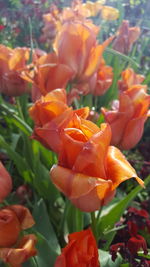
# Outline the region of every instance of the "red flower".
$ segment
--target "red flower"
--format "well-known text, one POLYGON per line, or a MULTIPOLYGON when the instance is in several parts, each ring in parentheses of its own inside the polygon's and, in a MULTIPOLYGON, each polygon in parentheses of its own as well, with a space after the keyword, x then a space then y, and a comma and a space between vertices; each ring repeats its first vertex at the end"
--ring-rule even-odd
POLYGON ((120 252, 126 251, 125 250, 125 244, 123 243, 119 243, 112 245, 110 248, 110 253, 112 256, 112 261, 115 261, 117 257, 117 253, 120 252))
POLYGON ((136 255, 139 250, 142 249, 143 249, 145 255, 146 254, 148 253, 146 241, 145 240, 141 235, 137 234, 138 228, 136 224, 130 221, 128 221, 128 226, 131 237, 128 241, 127 244, 127 246, 129 250, 132 255, 136 255))

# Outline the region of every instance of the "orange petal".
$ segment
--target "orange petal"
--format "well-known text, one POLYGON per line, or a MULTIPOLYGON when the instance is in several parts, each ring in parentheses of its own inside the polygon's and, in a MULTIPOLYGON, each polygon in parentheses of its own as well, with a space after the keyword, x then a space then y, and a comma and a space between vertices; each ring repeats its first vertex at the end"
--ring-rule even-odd
POLYGON ((86 175, 96 176, 97 177, 102 177, 104 180, 107 176, 107 175, 105 171, 105 161, 108 148, 111 138, 111 130, 109 125, 107 124, 102 124, 100 130, 90 138, 88 142, 85 143, 82 150, 78 156, 72 169, 76 172, 82 173, 86 175))
POLYGON ((86 119, 89 115, 89 111, 90 113, 89 107, 84 107, 76 110, 74 110, 74 114, 75 113, 80 117, 84 119, 86 119))
POLYGON ((71 108, 70 109, 68 108, 67 110, 57 117, 52 120, 51 122, 47 123, 41 127, 36 127, 34 128, 34 132, 32 138, 33 138, 39 141, 45 146, 49 149, 51 149, 57 153, 59 152, 60 148, 60 141, 61 143, 60 134, 62 130, 66 127, 71 119, 73 112, 71 108))
POLYGON ((31 234, 23 237, 21 241, 19 243, 17 248, 0 248, 0 259, 1 259, 6 263, 10 264, 11 266, 12 267, 21 267, 23 263, 29 259, 31 257, 36 255, 37 253, 37 251, 35 247, 36 241, 37 241, 35 236, 31 234))
POLYGON ((41 99, 45 102, 52 101, 58 101, 62 102, 66 104, 67 102, 67 97, 66 90, 62 89, 56 89, 50 92, 44 97, 41 99))
POLYGON ((1 162, 0 163, 0 202, 2 202, 5 198, 11 191, 12 187, 12 181, 11 177, 1 162))
POLYGON ((59 101, 43 102, 43 103, 38 100, 29 110, 30 115, 33 120, 34 120, 36 125, 38 126, 42 126, 47 123, 49 122, 56 117, 62 114, 68 107, 63 103, 59 101))
POLYGON ((109 37, 105 42, 102 43, 102 44, 95 47, 92 47, 90 53, 88 61, 88 64, 84 72, 84 78, 88 78, 88 77, 93 75, 97 70, 99 66, 100 60, 101 62, 102 55, 105 49, 110 43, 113 40, 114 36, 109 37))
POLYGON ((81 130, 73 128, 68 128, 64 130, 64 133, 62 133, 61 138, 62 141, 59 154, 59 163, 60 165, 65 167, 72 168, 74 164, 76 159, 83 147, 84 142, 88 141, 87 140, 86 137, 82 132, 81 130))
POLYGON ((144 182, 139 178, 138 178, 136 173, 134 169, 129 163, 119 149, 115 148, 117 147, 110 146, 108 151, 106 163, 107 165, 107 178, 111 180, 112 180, 113 185, 113 189, 115 189, 119 184, 128 179, 133 178, 137 179, 138 183, 142 186, 144 185, 144 182))
POLYGON ((104 50, 104 46, 102 45, 98 45, 97 47, 93 47, 91 50, 91 52, 89 56, 89 63, 84 73, 84 78, 88 78, 88 77, 92 76, 93 73, 97 71, 101 58, 102 54, 104 50))
POLYGON ((10 70, 19 70, 19 69, 24 67, 26 63, 26 62, 29 58, 29 50, 26 48, 16 48, 18 49, 14 49, 13 54, 10 59, 9 62, 9 66, 10 70))
POLYGON ((17 216, 15 212, 6 208, 0 210, 0 247, 10 247, 15 244, 19 236, 21 229, 20 223, 17 216))
POLYGON ((7 209, 12 210, 14 212, 15 212, 16 215, 20 223, 20 225, 23 230, 26 229, 30 228, 31 227, 35 224, 35 222, 29 210, 29 209, 24 206, 20 205, 10 205, 12 206, 7 206, 7 209))
POLYGON ((101 204, 104 200, 106 194, 107 195, 108 194, 108 190, 111 191, 112 182, 111 181, 101 179, 101 178, 84 175, 80 173, 76 173, 71 170, 62 167, 57 165, 54 165, 51 170, 50 173, 51 179, 57 188, 62 192, 79 208, 84 211, 89 212, 96 210, 100 208, 101 204))
POLYGON ((143 117, 136 118, 129 121, 125 129, 124 134, 122 140, 120 144, 120 148, 126 150, 133 148, 140 140, 142 137, 144 129, 144 124, 147 118, 147 116, 143 116, 143 117))

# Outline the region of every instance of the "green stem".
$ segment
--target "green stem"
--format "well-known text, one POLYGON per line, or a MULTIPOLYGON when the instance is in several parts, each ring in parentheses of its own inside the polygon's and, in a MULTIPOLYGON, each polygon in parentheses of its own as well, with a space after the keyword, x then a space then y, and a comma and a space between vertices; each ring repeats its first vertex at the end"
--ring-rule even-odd
POLYGON ((83 212, 82 212, 77 208, 76 207, 75 213, 76 227, 76 231, 80 231, 83 230, 83 212))
POLYGON ((97 220, 96 219, 95 212, 91 212, 91 224, 92 230, 96 240, 96 243, 98 241, 97 228, 97 220))
POLYGON ((97 218, 97 222, 98 221, 100 217, 102 210, 102 209, 101 207, 99 211, 98 212, 96 220, 97 218))

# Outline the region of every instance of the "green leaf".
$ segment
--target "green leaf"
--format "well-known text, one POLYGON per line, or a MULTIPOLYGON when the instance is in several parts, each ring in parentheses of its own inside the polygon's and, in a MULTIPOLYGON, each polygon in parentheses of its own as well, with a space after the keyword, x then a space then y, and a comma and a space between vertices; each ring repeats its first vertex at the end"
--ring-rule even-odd
POLYGON ((148 254, 144 254, 144 252, 143 251, 139 251, 138 254, 138 256, 143 257, 146 259, 150 260, 150 249, 148 249, 148 254))
POLYGON ((19 173, 24 179, 27 182, 31 182, 33 177, 33 174, 30 169, 25 159, 26 158, 23 158, 20 154, 13 150, 13 148, 9 145, 11 144, 6 143, 3 137, 1 135, 0 137, 0 147, 6 150, 7 153, 10 158, 14 163, 19 173))
POLYGON ((6 114, 8 117, 9 122, 10 122, 15 125, 23 132, 27 135, 30 136, 32 132, 32 130, 30 126, 18 116, 16 115, 15 110, 11 108, 10 110, 10 107, 8 105, 1 103, 0 108, 1 108, 1 112, 4 113, 4 117, 6 114))
MULTIPOLYGON (((55 232, 51 223, 50 218, 48 213, 44 202, 43 199, 40 199, 35 205, 33 211, 33 216, 35 220, 36 224, 35 223, 34 229, 36 230, 46 239, 51 251, 56 254, 59 254, 60 252, 60 248, 55 232)), ((50 256, 50 251, 49 254, 50 256)), ((41 264, 40 266, 42 266, 41 264)))
POLYGON ((70 233, 79 231, 83 230, 83 212, 81 211, 77 208, 69 201, 67 203, 66 222, 67 220, 68 232, 70 233))
POLYGON ((121 264, 120 267, 130 267, 132 266, 128 263, 124 263, 126 264, 121 264))
POLYGON ((44 236, 39 233, 38 234, 38 242, 36 246, 38 251, 38 253, 36 257, 35 257, 37 264, 38 267, 43 267, 54 266, 54 264, 58 255, 52 248, 49 244, 44 236))
POLYGON ((50 179, 50 175, 49 171, 41 162, 37 160, 36 162, 37 162, 35 169, 34 167, 35 178, 35 182, 34 186, 35 186, 38 192, 43 198, 47 199, 52 202, 50 203, 53 204, 55 202, 58 197, 60 197, 60 193, 59 192, 51 181, 50 179))
POLYGON ((120 267, 120 265, 122 261, 122 258, 119 254, 116 260, 115 261, 114 263, 111 259, 111 256, 109 252, 101 250, 99 250, 99 256, 100 266, 103 267, 107 267, 105 266, 110 267, 120 267))
MULTIPOLYGON (((133 190, 125 197, 114 206, 112 208, 108 213, 101 217, 98 223, 98 228, 97 226, 99 237, 105 240, 106 240, 105 249, 108 249, 116 233, 116 231, 111 231, 114 227, 115 223, 117 223, 127 207, 128 207, 131 202, 143 188, 140 186, 138 186, 133 190)), ((150 181, 150 176, 148 176, 145 180, 145 187, 150 181)))
POLYGON ((120 58, 121 58, 127 62, 131 63, 131 64, 136 70, 140 67, 139 66, 135 60, 134 60, 130 57, 119 52, 115 50, 110 48, 106 48, 105 51, 105 52, 110 53, 114 55, 119 57, 120 58))
MULTIPOLYGON (((47 199, 52 202, 51 203, 53 206, 53 204, 60 195, 59 191, 56 188, 53 184, 50 179, 50 175, 49 171, 41 161, 41 146, 37 141, 33 140, 32 145, 33 156, 34 162, 34 167, 33 165, 35 177, 35 181, 34 185, 39 194, 45 199, 47 199)), ((49 156, 49 153, 48 154, 49 156)))
POLYGON ((22 264, 24 265, 21 266, 26 267, 30 267, 28 266, 33 267, 40 267, 37 262, 35 257, 30 258, 29 260, 22 264))

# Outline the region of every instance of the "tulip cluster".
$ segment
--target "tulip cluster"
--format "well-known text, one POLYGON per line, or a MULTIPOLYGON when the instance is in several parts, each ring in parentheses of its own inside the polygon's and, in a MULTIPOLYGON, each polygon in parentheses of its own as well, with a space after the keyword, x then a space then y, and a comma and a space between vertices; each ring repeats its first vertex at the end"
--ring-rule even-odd
MULTIPOLYGON (((32 216, 30 212, 26 207, 19 205, 12 205, 8 206, 5 206, 0 209, 0 259, 4 262, 8 264, 13 267, 21 267, 23 262, 24 262, 37 253, 35 246, 36 242, 36 237, 32 234, 26 235, 21 238, 22 231, 32 227, 35 223, 32 216)), ((1 162, 0 165, 0 201, 2 202, 4 199, 10 192, 12 188, 12 183, 11 178, 9 174, 1 162)))
MULTIPOLYGON (((137 27, 130 28, 128 21, 123 21, 116 36, 111 36, 102 43, 98 42, 99 27, 87 18, 100 15, 102 19, 111 20, 118 18, 118 10, 105 5, 100 1, 83 3, 79 1, 73 1, 72 6, 61 10, 54 5, 51 6, 50 13, 44 15, 45 24, 41 41, 49 41, 48 47, 52 48, 49 53, 37 49, 21 48, 12 49, 0 44, 0 92, 9 96, 20 96, 25 93, 30 93, 33 104, 28 111, 34 123, 34 128, 31 138, 37 140, 48 149, 54 151, 58 157, 58 162, 50 168, 50 179, 57 189, 65 195, 75 207, 84 212, 93 212, 99 210, 111 201, 115 195, 116 190, 121 183, 129 179, 133 178, 144 188, 144 183, 119 149, 123 150, 132 148, 138 143, 142 136, 145 123, 149 115, 150 97, 147 93, 147 86, 142 84, 144 76, 136 74, 130 67, 121 73, 122 78, 118 82, 119 100, 113 101, 111 110, 102 107, 101 111, 106 122, 99 125, 88 119, 93 116, 89 108, 84 106, 83 102, 79 109, 77 100, 85 99, 87 94, 98 97, 106 93, 112 84, 114 75, 112 67, 107 65, 103 57, 103 53, 110 43, 113 42, 113 48, 125 54, 129 53, 141 30, 137 27)), ((37 238, 32 234, 24 235, 23 231, 33 226, 34 221, 30 212, 26 207, 19 205, 2 206, 0 210, 0 259, 13 267, 21 267, 22 263, 37 253, 35 246, 37 238)), ((77 266, 94 267, 99 267, 97 243, 93 235, 94 232, 96 239, 98 234, 90 229, 70 234, 68 238, 69 242, 55 262, 55 267, 73 267, 77 266)), ((130 236, 128 242, 128 250, 136 254, 140 247, 147 253, 147 245, 139 234, 135 224, 131 221, 128 225, 130 236), (132 247, 134 242, 141 239, 136 249, 132 247)), ((4 200, 12 189, 12 179, 4 167, 0 162, 0 203, 4 200)), ((23 194, 24 189, 26 194, 27 188, 21 187, 16 191, 23 204, 25 198, 23 194)), ((19 117, 16 123, 26 128, 27 124, 19 117)), ((115 259, 118 247, 112 248, 112 253, 115 259)), ((35 162, 40 162, 40 156, 38 160, 30 163, 34 166, 31 170, 35 170, 35 162)), ((45 162, 41 160, 41 165, 45 162)), ((149 221, 147 216, 147 226, 149 221)), ((91 218, 93 230, 93 222, 91 218)))
POLYGON ((94 2, 88 1, 84 3, 81 3, 83 2, 79 0, 77 1, 73 1, 71 7, 66 7, 61 10, 55 4, 51 5, 50 12, 46 14, 43 15, 44 25, 42 29, 42 34, 40 37, 40 41, 44 43, 46 42, 46 44, 48 47, 52 45, 58 32, 62 29, 61 28, 66 22, 79 20, 83 22, 85 22, 88 17, 93 17, 98 16, 102 18, 104 20, 116 20, 119 16, 119 11, 113 7, 107 6, 104 5, 105 1, 101 0, 94 2))
POLYGON ((113 77, 112 68, 106 65, 102 55, 105 49, 113 39, 113 37, 108 38, 105 42, 99 45, 96 39, 99 31, 99 28, 91 22, 87 21, 82 22, 77 20, 75 21, 67 21, 62 25, 61 29, 57 35, 53 44, 54 52, 42 56, 31 65, 27 66, 21 74, 21 77, 32 84, 32 100, 36 101, 41 95, 45 96, 49 92, 55 89, 69 87, 70 89, 68 93, 68 102, 71 103, 75 97, 76 98, 83 94, 84 95, 91 93, 97 95, 101 95, 105 93, 111 85, 113 77))
POLYGON ((100 128, 97 125, 86 119, 89 113, 88 107, 77 110, 73 110, 66 105, 66 92, 62 89, 56 89, 39 100, 30 108, 30 113, 35 122, 35 127, 33 137, 39 140, 47 147, 58 153, 58 165, 53 166, 50 172, 51 178, 56 187, 66 195, 70 199, 73 204, 83 211, 91 212, 97 210, 102 206, 109 202, 113 197, 116 189, 120 183, 134 176, 140 184, 143 185, 143 183, 137 176, 136 172, 127 161, 123 155, 116 147, 110 146, 111 136, 111 129, 109 124, 102 124, 100 128))

